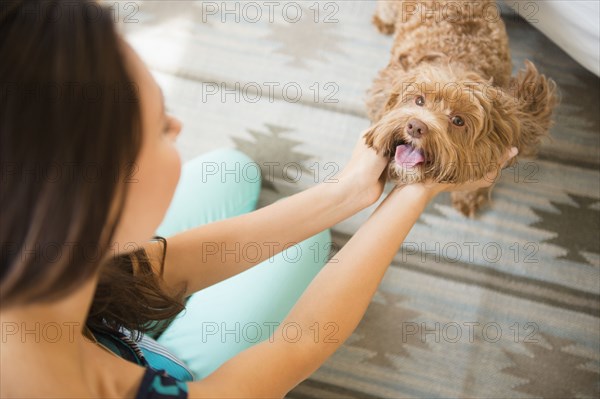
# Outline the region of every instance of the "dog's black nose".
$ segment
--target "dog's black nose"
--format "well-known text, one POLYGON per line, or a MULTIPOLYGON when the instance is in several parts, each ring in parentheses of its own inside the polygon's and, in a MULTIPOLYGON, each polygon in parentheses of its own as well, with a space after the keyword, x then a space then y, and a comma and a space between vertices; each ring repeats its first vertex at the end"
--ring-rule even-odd
POLYGON ((418 119, 410 119, 407 124, 406 127, 406 132, 411 136, 415 138, 420 138, 424 135, 428 133, 428 128, 426 124, 418 119))

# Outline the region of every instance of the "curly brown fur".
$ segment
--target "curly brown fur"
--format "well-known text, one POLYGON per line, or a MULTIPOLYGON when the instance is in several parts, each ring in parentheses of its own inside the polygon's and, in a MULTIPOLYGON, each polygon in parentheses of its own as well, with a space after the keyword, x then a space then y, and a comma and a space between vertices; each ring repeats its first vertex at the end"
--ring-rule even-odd
MULTIPOLYGON (((466 1, 380 1, 373 21, 382 33, 396 31, 391 60, 375 79, 367 101, 368 114, 373 124, 366 135, 367 144, 390 157, 389 177, 403 184, 430 179, 434 181, 461 183, 482 178, 486 172, 495 169, 509 147, 516 146, 521 156, 531 156, 536 153, 541 138, 547 135, 551 124, 551 114, 557 102, 555 82, 538 73, 532 62, 526 61, 526 68, 513 78, 507 34, 495 3, 490 0, 466 1)), ((474 192, 453 194, 453 205, 464 214, 473 217, 478 209, 486 204, 490 197, 491 188, 474 192)))

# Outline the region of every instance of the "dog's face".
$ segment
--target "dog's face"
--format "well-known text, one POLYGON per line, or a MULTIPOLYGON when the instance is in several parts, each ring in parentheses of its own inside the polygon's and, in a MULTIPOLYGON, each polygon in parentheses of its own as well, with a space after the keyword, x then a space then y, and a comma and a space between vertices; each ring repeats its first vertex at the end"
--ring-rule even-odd
POLYGON ((517 142, 520 126, 515 98, 473 73, 452 70, 448 67, 427 66, 398 77, 392 86, 380 115, 366 136, 367 144, 390 157, 389 176, 400 184, 405 184, 430 179, 437 182, 447 182, 462 183, 483 177, 487 171, 497 168, 498 164, 508 148, 517 142))

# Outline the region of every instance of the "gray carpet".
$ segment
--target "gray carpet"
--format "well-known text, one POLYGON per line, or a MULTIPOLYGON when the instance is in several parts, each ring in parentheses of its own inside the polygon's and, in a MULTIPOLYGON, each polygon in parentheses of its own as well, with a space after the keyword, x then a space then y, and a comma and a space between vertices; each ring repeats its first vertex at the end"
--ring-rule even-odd
MULTIPOLYGON (((598 397, 600 373, 600 119, 599 115, 600 79, 585 70, 526 21, 505 13, 515 70, 528 58, 558 83, 562 97, 550 139, 544 142, 538 160, 521 159, 517 167, 505 171, 494 193, 493 205, 474 220, 463 219, 449 204, 449 196, 441 195, 428 207, 398 253, 357 330, 319 370, 289 393, 288 398, 338 398, 475 397, 479 398, 598 397)), ((165 92, 168 108, 184 122, 178 145, 184 160, 218 147, 237 147, 261 164, 266 177, 259 206, 310 187, 346 163, 360 131, 368 126, 364 105, 365 93, 377 71, 388 63, 391 38, 380 35, 370 23, 374 1, 303 2, 285 2, 274 8, 272 24, 263 1, 262 18, 252 23, 256 11, 248 8, 238 23, 234 16, 193 1, 140 1, 135 23, 121 24, 128 38, 147 63, 165 92), (285 3, 302 6, 303 16, 296 24, 284 20, 282 10, 285 3), (267 162, 274 166, 270 175, 267 162)), ((333 227, 336 248, 341 247, 369 215, 374 206, 333 227)))

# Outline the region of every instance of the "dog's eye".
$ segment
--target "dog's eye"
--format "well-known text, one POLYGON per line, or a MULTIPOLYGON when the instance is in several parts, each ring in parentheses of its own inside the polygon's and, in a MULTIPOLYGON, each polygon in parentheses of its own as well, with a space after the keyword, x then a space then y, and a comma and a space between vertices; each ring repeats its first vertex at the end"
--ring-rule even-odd
POLYGON ((459 116, 454 116, 452 119, 452 123, 457 126, 464 126, 465 123, 463 119, 459 116))
POLYGON ((425 104, 425 100, 423 96, 417 96, 415 99, 415 104, 419 106, 423 106, 425 104))

